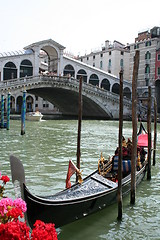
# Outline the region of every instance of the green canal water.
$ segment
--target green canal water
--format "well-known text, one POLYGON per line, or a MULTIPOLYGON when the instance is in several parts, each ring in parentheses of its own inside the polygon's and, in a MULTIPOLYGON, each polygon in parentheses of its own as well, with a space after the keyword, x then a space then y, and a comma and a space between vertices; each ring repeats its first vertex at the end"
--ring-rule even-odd
MULTIPOLYGON (((4 176, 5 173, 11 178, 9 156, 12 154, 20 158, 24 164, 27 185, 33 194, 44 195, 57 192, 64 189, 69 159, 76 163, 77 133, 78 122, 74 120, 53 120, 38 122, 26 122, 26 134, 21 137, 21 124, 19 120, 12 120, 10 124, 10 131, 0 129, 0 170, 4 176)), ((99 212, 86 217, 73 223, 58 229, 58 239, 61 240, 118 240, 149 239, 160 240, 160 149, 160 126, 158 123, 157 140, 156 167, 152 166, 152 177, 150 182, 145 178, 136 191, 136 202, 134 206, 130 206, 130 196, 123 199, 123 218, 121 222, 117 222, 117 203, 99 212)), ((118 144, 118 121, 89 121, 87 120, 82 122, 81 144, 81 168, 83 171, 83 178, 97 168, 98 161, 101 151, 106 159, 113 154, 118 144)), ((124 126, 123 135, 127 138, 132 136, 131 122, 124 122, 124 126)), ((6 188, 6 195, 14 198, 14 188, 10 181, 6 188)), ((72 184, 76 178, 72 176, 72 184)))

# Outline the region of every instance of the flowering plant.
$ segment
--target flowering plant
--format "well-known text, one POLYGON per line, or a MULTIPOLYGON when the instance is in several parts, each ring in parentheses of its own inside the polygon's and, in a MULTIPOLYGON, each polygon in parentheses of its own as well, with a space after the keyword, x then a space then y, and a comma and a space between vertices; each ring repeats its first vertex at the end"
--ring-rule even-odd
POLYGON ((7 182, 10 181, 9 177, 7 176, 1 176, 1 171, 0 173, 0 180, 3 181, 2 185, 0 185, 0 200, 2 198, 4 193, 5 187, 4 187, 7 182))
POLYGON ((38 219, 35 223, 31 235, 30 233, 30 229, 24 221, 20 221, 19 217, 20 218, 24 217, 23 213, 27 211, 26 203, 20 198, 13 200, 10 198, 4 197, 5 184, 10 180, 8 176, 1 176, 1 172, 0 175, 0 180, 3 181, 2 187, 0 184, 0 240, 53 240, 57 240, 57 233, 55 229, 55 225, 50 223, 46 224, 38 219))

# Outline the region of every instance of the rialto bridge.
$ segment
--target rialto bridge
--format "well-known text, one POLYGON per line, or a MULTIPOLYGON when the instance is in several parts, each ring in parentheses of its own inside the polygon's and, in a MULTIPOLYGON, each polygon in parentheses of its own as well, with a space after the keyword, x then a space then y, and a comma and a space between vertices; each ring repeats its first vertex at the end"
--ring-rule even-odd
MULTIPOLYGON (((27 111, 33 111, 37 108, 43 112, 50 111, 54 108, 49 106, 51 102, 63 115, 76 116, 78 107, 78 80, 82 75, 83 79, 83 116, 85 117, 109 119, 118 118, 119 98, 119 78, 101 70, 83 63, 75 59, 68 57, 63 54, 64 47, 50 39, 40 42, 34 43, 26 47, 21 51, 0 54, 0 84, 1 94, 7 95, 8 90, 11 92, 11 108, 13 112, 19 112, 21 108, 22 92, 25 88, 27 92, 27 111), (43 101, 43 105, 36 101, 39 96, 43 101)), ((126 116, 131 115, 131 84, 125 80, 123 81, 124 93, 124 115, 126 116)))

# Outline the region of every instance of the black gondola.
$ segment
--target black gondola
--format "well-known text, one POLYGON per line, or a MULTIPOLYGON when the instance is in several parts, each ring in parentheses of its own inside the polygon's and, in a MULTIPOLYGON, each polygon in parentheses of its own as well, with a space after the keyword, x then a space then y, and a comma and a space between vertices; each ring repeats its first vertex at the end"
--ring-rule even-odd
MULTIPOLYGON (((118 183, 116 179, 117 169, 117 162, 113 158, 108 161, 101 157, 99 161, 99 165, 97 170, 88 176, 84 179, 82 184, 77 183, 73 185, 70 189, 66 189, 60 192, 53 195, 47 196, 36 196, 30 193, 25 183, 25 177, 23 165, 19 159, 11 155, 10 159, 12 176, 12 183, 16 180, 20 181, 21 191, 22 197, 27 204, 26 220, 32 229, 36 220, 40 220, 46 223, 54 223, 56 228, 60 227, 71 222, 75 221, 114 203, 117 201, 117 195, 118 183)), ((131 184, 130 160, 124 160, 123 163, 122 195, 124 196, 130 192, 131 184)), ((145 175, 146 171, 147 162, 143 159, 136 171, 136 186, 141 182, 145 175)))

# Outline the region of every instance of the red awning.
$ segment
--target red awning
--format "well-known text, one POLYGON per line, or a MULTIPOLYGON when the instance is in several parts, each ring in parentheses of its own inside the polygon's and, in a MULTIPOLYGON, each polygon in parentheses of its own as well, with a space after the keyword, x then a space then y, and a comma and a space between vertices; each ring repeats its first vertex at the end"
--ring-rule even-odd
POLYGON ((138 136, 138 140, 137 145, 143 147, 148 147, 148 134, 141 134, 138 136))

